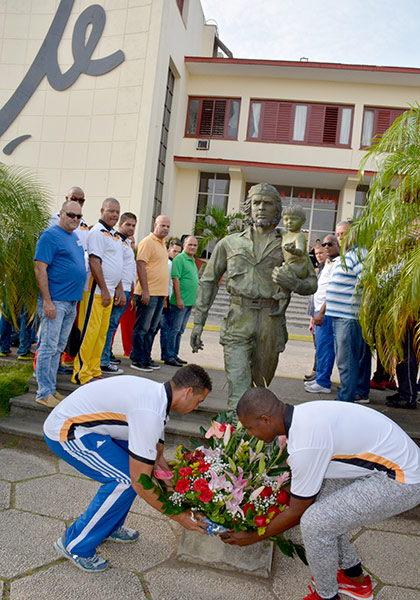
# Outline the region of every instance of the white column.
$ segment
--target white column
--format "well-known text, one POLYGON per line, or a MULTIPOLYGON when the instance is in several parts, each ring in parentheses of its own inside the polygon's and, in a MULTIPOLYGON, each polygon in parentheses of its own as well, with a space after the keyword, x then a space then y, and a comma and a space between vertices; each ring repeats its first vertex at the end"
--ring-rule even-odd
POLYGON ((237 167, 230 167, 229 170, 230 179, 230 183, 228 203, 228 207, 227 212, 229 213, 236 212, 240 212, 240 204, 243 198, 244 198, 246 181, 243 173, 241 168, 237 167))
POLYGON ((343 188, 340 193, 339 203, 338 210, 337 218, 337 222, 353 218, 357 186, 358 186, 360 181, 358 177, 348 177, 343 188))

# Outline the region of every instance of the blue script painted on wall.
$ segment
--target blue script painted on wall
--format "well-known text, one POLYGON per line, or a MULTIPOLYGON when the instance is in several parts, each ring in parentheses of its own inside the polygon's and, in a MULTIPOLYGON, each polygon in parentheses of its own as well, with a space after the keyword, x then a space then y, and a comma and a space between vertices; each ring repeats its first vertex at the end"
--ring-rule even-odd
MULTIPOLYGON (((101 37, 105 24, 106 16, 103 7, 96 4, 88 7, 80 14, 74 26, 72 38, 72 50, 74 63, 66 72, 62 73, 58 63, 58 49, 75 0, 61 0, 60 4, 50 27, 39 51, 27 73, 16 90, 0 111, 0 138, 18 116, 32 96, 45 76, 53 89, 60 91, 67 89, 75 82, 82 73, 94 76, 102 75, 109 72, 122 63, 125 58, 123 51, 119 50, 106 57, 98 59, 92 59, 91 57, 101 37), (92 26, 87 38, 87 30, 90 25, 92 26)), ((17 137, 2 148, 5 154, 10 155, 20 143, 32 136, 28 134, 17 137)))

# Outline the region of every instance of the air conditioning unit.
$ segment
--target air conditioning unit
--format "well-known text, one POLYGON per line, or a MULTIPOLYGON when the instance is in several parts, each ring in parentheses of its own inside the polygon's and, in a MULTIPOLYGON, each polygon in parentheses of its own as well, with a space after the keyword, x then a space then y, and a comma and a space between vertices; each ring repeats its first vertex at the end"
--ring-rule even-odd
POLYGON ((196 149, 199 150, 209 150, 210 144, 210 140, 208 139, 198 139, 196 145, 196 149))

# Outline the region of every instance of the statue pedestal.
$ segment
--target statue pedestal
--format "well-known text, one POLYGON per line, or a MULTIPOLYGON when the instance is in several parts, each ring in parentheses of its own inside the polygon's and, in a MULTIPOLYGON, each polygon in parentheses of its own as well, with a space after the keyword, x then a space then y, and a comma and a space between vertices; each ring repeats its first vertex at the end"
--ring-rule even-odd
POLYGON ((180 542, 177 553, 177 557, 179 560, 230 571, 241 572, 267 578, 270 577, 273 553, 273 544, 268 541, 261 542, 250 546, 242 547, 225 544, 216 536, 209 536, 190 531, 184 530, 180 542))

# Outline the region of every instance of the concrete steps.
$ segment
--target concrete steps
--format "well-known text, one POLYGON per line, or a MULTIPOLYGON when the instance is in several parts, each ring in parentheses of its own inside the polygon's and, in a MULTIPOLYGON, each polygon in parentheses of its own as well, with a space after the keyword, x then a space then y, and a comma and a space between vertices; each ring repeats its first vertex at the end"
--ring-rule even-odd
MULTIPOLYGON (((200 406, 196 411, 187 415, 179 415, 173 412, 165 429, 166 439, 170 443, 190 445, 190 437, 204 439, 199 427, 207 429, 210 425, 213 416, 225 409, 226 405, 226 395, 223 390, 224 384, 216 385, 212 393, 200 406)), ((48 408, 36 403, 35 398, 37 384, 33 376, 29 381, 29 389, 27 393, 18 397, 11 399, 10 403, 11 407, 9 416, 0 420, 0 432, 36 439, 43 439, 43 423, 50 412, 48 408)), ((66 396, 79 387, 69 381, 69 376, 59 375, 57 379, 57 391, 66 396)), ((161 370, 153 372, 153 379, 162 382, 169 380, 174 372, 173 368, 162 365, 161 370)), ((129 369, 129 361, 124 358, 122 366, 127 374, 137 374, 129 369)))

